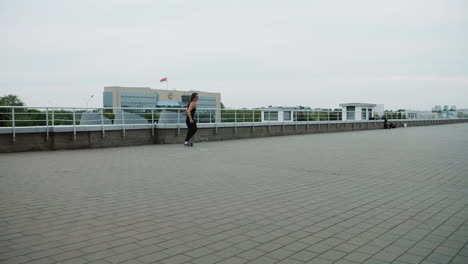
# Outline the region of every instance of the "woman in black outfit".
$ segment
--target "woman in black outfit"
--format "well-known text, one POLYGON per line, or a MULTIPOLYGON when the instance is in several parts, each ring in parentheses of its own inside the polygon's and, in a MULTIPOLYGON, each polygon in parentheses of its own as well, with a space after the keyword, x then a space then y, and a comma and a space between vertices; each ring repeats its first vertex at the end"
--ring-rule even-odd
POLYGON ((190 104, 188 105, 187 110, 186 109, 187 115, 186 122, 188 129, 184 144, 186 146, 193 146, 193 142, 192 144, 191 139, 193 137, 197 130, 196 120, 194 119, 196 110, 196 101, 198 101, 198 93, 192 93, 190 100, 190 104))

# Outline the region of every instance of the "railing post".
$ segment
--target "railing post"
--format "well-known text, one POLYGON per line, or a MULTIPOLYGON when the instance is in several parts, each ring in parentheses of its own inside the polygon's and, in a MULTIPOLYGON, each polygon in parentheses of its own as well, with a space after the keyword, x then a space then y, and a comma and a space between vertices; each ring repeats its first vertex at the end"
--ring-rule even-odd
POLYGON ((178 109, 177 112, 177 136, 180 136, 180 109, 178 109))
POLYGON ((73 140, 76 141, 76 122, 75 113, 75 109, 72 110, 73 116, 73 135, 74 133, 73 137, 73 140))
POLYGON ((48 112, 48 108, 46 108, 46 140, 48 143, 49 139, 49 125, 48 112))
POLYGON ((13 142, 15 142, 16 138, 15 120, 15 110, 14 112, 15 108, 13 106, 12 109, 12 130, 13 138, 13 142))
POLYGON ((298 123, 297 115, 297 111, 294 111, 295 115, 295 130, 297 130, 297 121, 298 123))
POLYGON ((105 132, 104 121, 103 113, 103 109, 100 109, 101 120, 102 132, 102 138, 106 137, 105 136, 105 132))
POLYGON ((321 112, 319 112, 321 111, 317 112, 317 116, 318 126, 317 126, 319 130, 320 128, 320 116, 321 112))
POLYGON ((255 110, 252 110, 252 123, 253 131, 255 131, 255 110))
POLYGON ((269 133, 270 131, 271 127, 270 129, 271 116, 271 112, 269 112, 268 123, 268 129, 269 133))
POLYGON ((52 127, 54 127, 55 123, 54 125, 55 121, 54 115, 54 111, 52 108, 52 127))
POLYGON ((235 125, 234 123, 235 126, 234 131, 235 129, 235 133, 237 133, 237 111, 235 108, 234 113, 234 121, 235 125))
MULTIPOLYGON (((281 129, 283 132, 284 128, 284 110, 283 112, 283 117, 281 129)), ((279 111, 278 114, 279 116, 279 111)), ((278 118, 279 118, 279 117, 278 116, 278 118)))
POLYGON ((336 128, 339 128, 340 124, 341 122, 342 124, 343 118, 343 111, 338 111, 337 114, 337 121, 341 121, 336 123, 336 128))
MULTIPOLYGON (((217 118, 216 109, 215 111, 215 121, 214 119, 215 123, 215 133, 217 136, 218 132, 218 128, 217 123, 218 125, 217 118)), ((222 121, 222 109, 220 109, 220 115, 219 120, 222 121)))
POLYGON ((152 133, 152 137, 154 137, 154 109, 152 109, 151 112, 151 121, 152 133))
POLYGON ((125 120, 124 113, 125 113, 123 109, 123 108, 121 109, 122 113, 122 123, 123 137, 127 136, 126 135, 125 124, 125 120))

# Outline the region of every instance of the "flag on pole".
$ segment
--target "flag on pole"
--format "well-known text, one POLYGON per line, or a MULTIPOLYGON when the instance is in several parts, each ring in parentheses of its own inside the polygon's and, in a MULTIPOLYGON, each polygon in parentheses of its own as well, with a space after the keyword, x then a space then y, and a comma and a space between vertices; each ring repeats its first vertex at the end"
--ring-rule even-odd
POLYGON ((163 78, 159 81, 162 82, 167 82, 167 80, 168 82, 167 77, 163 78))

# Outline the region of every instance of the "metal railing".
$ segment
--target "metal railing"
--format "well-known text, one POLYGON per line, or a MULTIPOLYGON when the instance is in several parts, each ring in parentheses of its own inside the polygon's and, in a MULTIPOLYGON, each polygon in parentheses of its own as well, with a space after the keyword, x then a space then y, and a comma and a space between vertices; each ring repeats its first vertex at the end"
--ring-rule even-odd
MULTIPOLYGON (((47 107, 0 106, 0 133, 11 133, 15 139, 16 133, 37 132, 45 132, 48 141, 50 132, 73 132, 73 138, 76 139, 77 131, 102 131, 102 137, 108 130, 121 130, 124 137, 128 129, 150 128, 153 136, 155 128, 174 127, 180 134, 180 129, 185 127, 186 113, 186 108, 108 108, 47 107)), ((195 118, 200 127, 207 126, 217 128, 223 126, 233 126, 236 130, 238 126, 253 126, 265 125, 269 126, 274 125, 293 125, 297 127, 298 124, 327 124, 339 122, 353 123, 372 122, 384 122, 380 119, 385 115, 389 121, 396 120, 429 120, 452 119, 457 117, 448 118, 440 114, 411 114, 410 116, 403 112, 396 112, 374 113, 374 117, 364 116, 357 112, 349 113, 343 111, 300 109, 226 109, 204 108, 198 107, 195 118), (359 118, 365 117, 365 120, 346 120, 346 116, 353 116, 359 118)))

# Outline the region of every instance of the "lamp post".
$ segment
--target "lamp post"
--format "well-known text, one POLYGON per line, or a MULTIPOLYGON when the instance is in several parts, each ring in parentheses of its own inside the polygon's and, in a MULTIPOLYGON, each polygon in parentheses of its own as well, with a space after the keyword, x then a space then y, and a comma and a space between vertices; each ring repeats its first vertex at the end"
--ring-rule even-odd
POLYGON ((95 95, 91 95, 87 101, 86 104, 86 108, 88 108, 88 105, 90 101, 94 96, 95 95))

